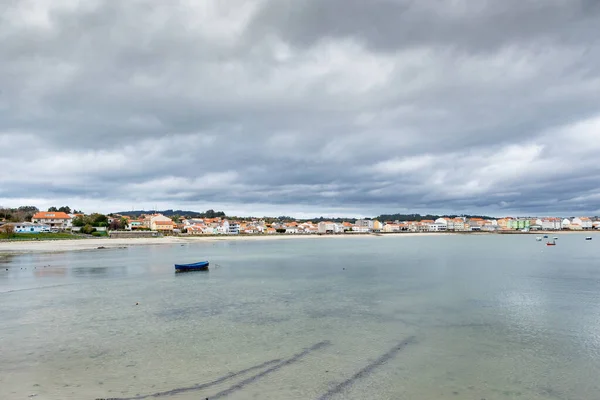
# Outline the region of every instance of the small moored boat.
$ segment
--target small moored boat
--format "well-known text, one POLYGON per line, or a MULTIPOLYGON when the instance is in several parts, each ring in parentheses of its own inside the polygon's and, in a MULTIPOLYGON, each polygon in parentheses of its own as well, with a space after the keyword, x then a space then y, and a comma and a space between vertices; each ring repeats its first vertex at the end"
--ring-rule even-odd
POLYGON ((589 236, 584 239, 586 240, 592 240, 592 238, 593 237, 589 236))
POLYGON ((557 237, 553 237, 554 240, 557 240, 559 238, 557 237))
POLYGON ((536 237, 536 241, 542 241, 542 237, 536 237))
POLYGON ((176 264, 174 265, 176 272, 198 271, 207 270, 209 266, 209 262, 207 261, 202 261, 202 262, 187 264, 176 264))
POLYGON ((543 238, 548 238, 548 235, 544 235, 543 238))
POLYGON ((554 246, 556 245, 555 241, 551 241, 553 242, 547 242, 546 245, 549 246, 554 246))

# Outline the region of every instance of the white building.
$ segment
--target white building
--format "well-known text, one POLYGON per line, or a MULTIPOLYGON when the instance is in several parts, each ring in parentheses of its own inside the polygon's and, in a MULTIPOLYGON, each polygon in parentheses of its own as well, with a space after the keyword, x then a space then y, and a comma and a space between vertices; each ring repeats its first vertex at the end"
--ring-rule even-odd
POLYGON ((10 223, 14 228, 14 233, 41 233, 50 232, 51 230, 50 226, 42 224, 37 223, 25 222, 20 222, 18 223, 10 223))
POLYGON ((229 234, 230 224, 228 220, 224 220, 220 222, 216 228, 216 233, 219 234, 229 234))
POLYGON ((336 225, 334 222, 328 221, 323 221, 318 223, 317 227, 318 231, 318 233, 336 233, 336 225))
POLYGON ((71 217, 67 214, 63 212, 37 212, 32 218, 32 223, 37 224, 49 225, 53 229, 58 229, 62 230, 72 228, 72 221, 71 217))
POLYGON ((371 220, 367 220, 361 219, 362 220, 357 220, 355 225, 358 227, 366 227, 370 229, 371 230, 373 230, 375 221, 371 220))
POLYGON ((400 225, 398 224, 385 224, 383 231, 387 233, 400 232, 400 225))
MULTIPOLYGON (((443 218, 439 218, 434 221, 437 225, 438 224, 444 225, 444 230, 448 230, 449 228, 449 219, 443 218)), ((452 224, 452 229, 453 227, 453 222, 452 224)))
POLYGON ((427 224, 428 230, 431 232, 439 232, 446 231, 447 229, 447 224, 435 222, 433 223, 431 223, 427 224))
POLYGON ((155 214, 150 217, 149 226, 151 230, 155 231, 168 232, 172 232, 175 227, 175 225, 171 219, 161 214, 155 214))
POLYGON ((558 230, 562 229, 562 221, 558 218, 545 218, 539 219, 540 218, 536 219, 536 225, 540 225, 541 226, 543 230, 558 230))
POLYGON ((572 224, 576 225, 580 225, 582 229, 592 229, 593 225, 591 219, 587 217, 575 217, 572 222, 572 224))
POLYGON ((240 225, 237 223, 230 223, 229 226, 227 234, 239 234, 240 230, 240 225))

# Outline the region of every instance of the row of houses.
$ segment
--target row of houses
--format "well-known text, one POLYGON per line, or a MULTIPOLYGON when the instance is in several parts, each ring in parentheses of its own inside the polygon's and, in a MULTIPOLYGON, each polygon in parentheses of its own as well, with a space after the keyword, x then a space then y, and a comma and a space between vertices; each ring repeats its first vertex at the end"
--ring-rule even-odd
POLYGON ((273 234, 277 233, 296 234, 314 234, 363 233, 380 232, 384 233, 405 232, 464 232, 481 231, 494 232, 498 231, 537 230, 579 230, 600 229, 600 221, 593 221, 588 217, 577 217, 570 219, 551 218, 517 218, 509 217, 497 219, 492 219, 457 217, 442 217, 435 220, 409 221, 388 221, 382 222, 371 219, 361 219, 354 222, 344 222, 324 221, 317 223, 292 221, 267 223, 261 219, 256 219, 249 221, 237 221, 224 218, 202 218, 184 219, 175 222, 161 214, 145 215, 139 219, 130 221, 130 229, 149 229, 162 232, 180 232, 192 235, 240 234, 273 234))
MULTIPOLYGON (((494 219, 455 217, 442 217, 435 220, 407 221, 380 221, 373 219, 361 219, 351 222, 322 221, 318 223, 293 221, 267 223, 262 219, 254 219, 247 221, 238 221, 225 218, 182 218, 176 222, 160 213, 139 216, 136 220, 126 216, 114 215, 108 219, 109 225, 115 219, 127 219, 127 230, 150 230, 166 234, 181 233, 196 235, 274 234, 278 233, 293 234, 324 234, 380 232, 384 233, 407 232, 460 232, 483 231, 494 232, 498 231, 569 230, 585 230, 600 229, 600 220, 594 220, 588 217, 560 218, 553 217, 535 218, 521 218, 509 217, 494 219)), ((38 212, 33 216, 32 221, 13 224, 17 233, 29 232, 33 233, 73 229, 73 220, 81 214, 67 214, 63 212, 38 212)))

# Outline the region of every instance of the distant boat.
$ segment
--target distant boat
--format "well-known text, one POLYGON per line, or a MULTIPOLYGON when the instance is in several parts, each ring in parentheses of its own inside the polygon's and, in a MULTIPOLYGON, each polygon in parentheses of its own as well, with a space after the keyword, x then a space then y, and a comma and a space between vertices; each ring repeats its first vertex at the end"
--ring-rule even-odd
POLYGON ((547 242, 546 245, 549 246, 554 246, 556 245, 555 241, 551 241, 553 242, 547 242))
POLYGON ((586 240, 592 240, 592 237, 589 236, 584 239, 586 240))
POLYGON ((536 237, 536 241, 540 241, 541 242, 542 241, 542 237, 536 237))
POLYGON ((557 237, 553 237, 554 240, 557 240, 559 238, 557 237))
POLYGON ((187 264, 176 264, 174 265, 176 272, 198 271, 207 270, 209 266, 209 262, 207 261, 202 261, 202 262, 187 264))
POLYGON ((548 238, 548 235, 544 235, 543 238, 548 238))

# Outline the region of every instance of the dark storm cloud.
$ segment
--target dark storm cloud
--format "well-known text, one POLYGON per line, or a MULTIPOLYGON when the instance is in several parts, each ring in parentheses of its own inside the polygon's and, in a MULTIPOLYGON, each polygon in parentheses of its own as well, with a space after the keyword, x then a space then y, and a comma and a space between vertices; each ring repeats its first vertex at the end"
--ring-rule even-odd
MULTIPOLYGON (((294 0, 268 0, 251 26, 251 31, 257 31, 262 34, 275 33, 297 45, 309 47, 326 38, 354 38, 366 42, 370 48, 385 52, 408 47, 434 46, 443 48, 454 47, 469 52, 474 51, 491 52, 504 45, 519 43, 531 43, 538 39, 578 44, 582 35, 587 35, 595 29, 600 12, 600 3, 595 0, 550 0, 458 1, 431 0, 427 1, 407 0, 307 0, 299 2, 294 0)), ((598 40, 592 36, 588 40, 598 40)))
POLYGON ((319 214, 330 212, 365 214, 400 210, 544 213, 594 212, 600 209, 600 167, 596 161, 600 150, 600 47, 596 32, 600 19, 600 7, 596 1, 399 1, 316 0, 171 2, 145 1, 81 1, 4 1, 0 16, 0 204, 17 204, 24 201, 79 203, 108 210, 138 204, 189 208, 224 205, 233 211, 269 210, 319 214))

